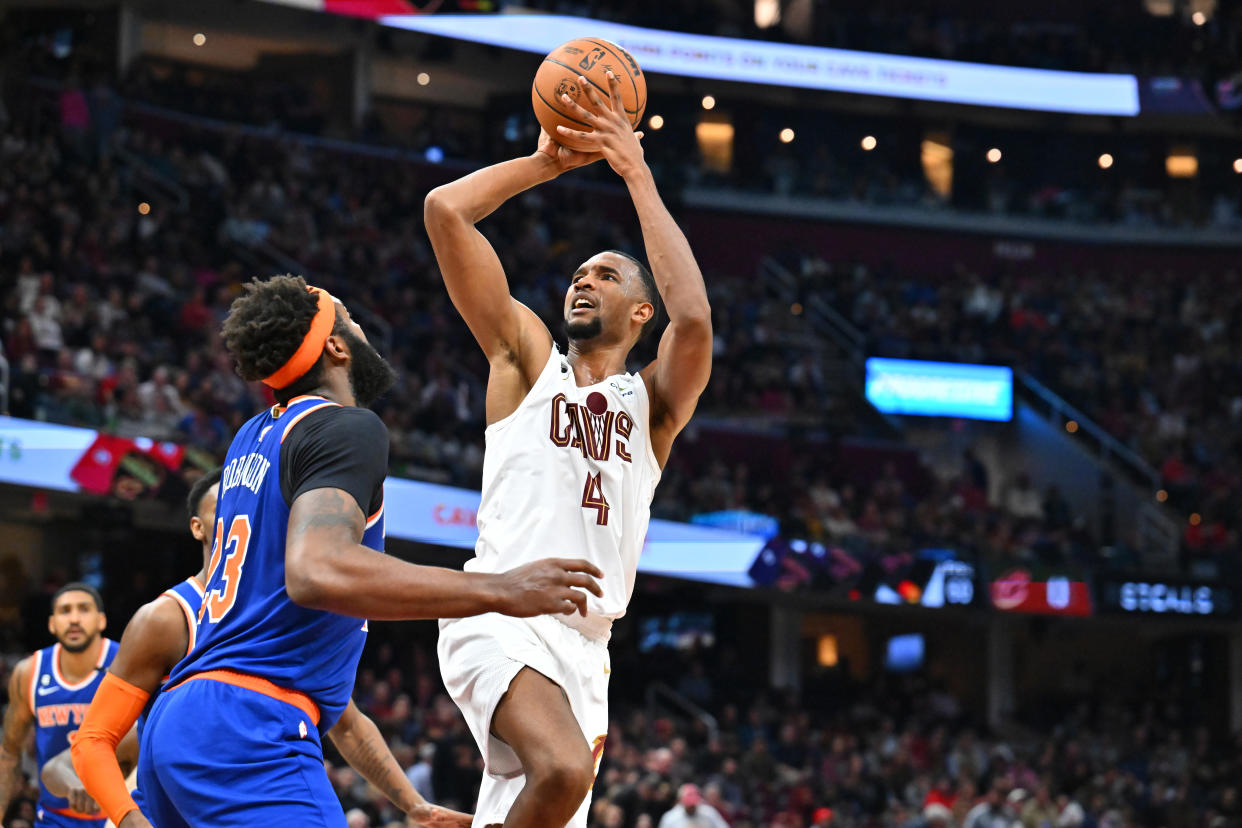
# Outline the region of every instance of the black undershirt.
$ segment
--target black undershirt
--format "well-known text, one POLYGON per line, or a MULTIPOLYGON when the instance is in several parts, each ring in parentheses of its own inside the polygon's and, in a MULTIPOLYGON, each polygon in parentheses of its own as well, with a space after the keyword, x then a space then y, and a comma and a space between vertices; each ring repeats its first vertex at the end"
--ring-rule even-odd
POLYGON ((374 515, 383 504, 383 483, 387 470, 389 442, 386 427, 381 419, 370 409, 348 406, 329 406, 313 412, 298 422, 286 436, 280 452, 280 484, 285 503, 290 506, 298 496, 308 491, 324 488, 340 489, 352 495, 366 518, 374 515))

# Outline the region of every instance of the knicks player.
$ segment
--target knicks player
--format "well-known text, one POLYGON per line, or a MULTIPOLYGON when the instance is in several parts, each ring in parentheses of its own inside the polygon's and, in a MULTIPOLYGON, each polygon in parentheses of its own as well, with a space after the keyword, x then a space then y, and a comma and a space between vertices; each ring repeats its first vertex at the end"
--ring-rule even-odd
POLYGON ((173 666, 187 654, 193 643, 198 608, 201 604, 208 556, 211 547, 217 485, 220 478, 219 468, 198 478, 187 497, 190 531, 203 548, 201 571, 162 593, 158 598, 138 610, 126 628, 114 658, 91 701, 70 749, 90 758, 79 777, 70 757, 69 748, 42 764, 40 779, 46 792, 69 801, 71 810, 94 814, 101 810, 117 826, 127 812, 135 807, 124 780, 137 761, 138 734, 130 729, 143 710, 140 703, 132 715, 125 716, 131 699, 140 694, 144 700, 155 694, 173 666))
POLYGON ((441 623, 439 654, 445 683, 471 727, 486 764, 474 825, 503 824, 507 828, 586 826, 589 792, 607 733, 608 641, 612 620, 624 614, 631 595, 653 493, 674 438, 688 421, 710 374, 712 333, 705 286, 689 245, 663 204, 611 77, 610 101, 605 104, 583 78, 595 111, 575 107, 575 116, 595 130, 575 135, 595 150, 588 153, 568 151, 544 134, 535 154, 486 168, 431 192, 425 204, 426 225, 450 296, 491 363, 486 402, 486 448, 476 557, 466 565, 470 571, 497 572, 552 550, 582 552, 604 572, 603 595, 589 599, 587 615, 514 620, 490 616, 441 623), (607 250, 585 261, 571 276, 563 303, 568 350, 563 354, 535 313, 512 298, 498 256, 474 225, 520 192, 602 157, 622 177, 634 202, 654 276, 630 255, 607 250), (670 316, 655 361, 636 374, 626 372, 627 354, 657 316, 662 299, 670 316))
MULTIPOLYGON (((41 774, 45 784, 54 794, 67 797, 80 810, 94 811, 96 801, 116 826, 127 828, 149 824, 128 792, 125 777, 138 758, 138 738, 153 698, 176 664, 194 647, 197 615, 202 602, 203 584, 212 546, 217 486, 222 473, 218 468, 197 480, 188 495, 191 534, 203 545, 202 571, 140 608, 125 630, 116 657, 94 698, 72 746, 73 763, 64 752, 48 763, 41 774)), ((470 816, 432 807, 417 793, 393 756, 377 727, 351 702, 328 735, 346 761, 420 824, 470 824, 470 816)))
MULTIPOLYGON (((4 813, 21 779, 19 760, 32 724, 36 731, 36 757, 39 770, 52 758, 69 747, 70 735, 80 727, 88 706, 117 650, 117 644, 101 635, 107 623, 98 591, 85 583, 70 583, 60 588, 52 598, 49 630, 58 642, 19 662, 9 681, 9 703, 4 722, 3 744, 0 748, 0 816, 4 813)), ((66 798, 53 795, 41 782, 35 826, 58 826, 62 828, 102 828, 105 819, 99 813, 74 810, 66 798)))
MULTIPOLYGON (((213 546, 193 650, 175 668, 149 713, 140 744, 138 778, 143 813, 155 826, 345 826, 344 814, 324 771, 321 738, 347 711, 368 624, 362 619, 403 619, 469 615, 493 611, 514 614, 585 611, 586 591, 600 592, 591 576, 599 571, 585 561, 541 561, 499 575, 475 574, 413 565, 383 554, 384 524, 383 482, 387 466, 388 433, 379 417, 365 407, 390 387, 395 375, 339 301, 292 275, 249 283, 230 309, 222 333, 244 379, 265 381, 279 403, 242 425, 228 450, 218 490, 213 546)), ((456 817, 436 810, 432 817, 452 825, 456 817)))
POLYGON ((47 763, 40 776, 45 786, 55 794, 68 798, 80 810, 102 810, 115 825, 133 825, 136 818, 123 822, 127 814, 137 809, 124 779, 137 760, 138 740, 145 710, 175 664, 193 648, 198 609, 201 605, 215 519, 216 489, 222 472, 217 468, 196 480, 187 497, 190 533, 201 544, 202 558, 199 572, 160 594, 156 599, 138 609, 126 627, 114 660, 93 698, 71 748, 78 766, 76 770, 67 750, 47 763), (130 731, 137 719, 138 729, 130 731))

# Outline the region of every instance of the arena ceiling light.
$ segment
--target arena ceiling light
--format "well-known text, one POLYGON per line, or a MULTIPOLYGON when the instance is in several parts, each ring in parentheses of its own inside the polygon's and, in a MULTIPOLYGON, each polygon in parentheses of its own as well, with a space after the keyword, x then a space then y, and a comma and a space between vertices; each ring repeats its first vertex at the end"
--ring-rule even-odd
POLYGON ((1169 154, 1166 158, 1166 172, 1170 178, 1192 178, 1196 176, 1198 171, 1198 159, 1191 151, 1177 151, 1169 154))

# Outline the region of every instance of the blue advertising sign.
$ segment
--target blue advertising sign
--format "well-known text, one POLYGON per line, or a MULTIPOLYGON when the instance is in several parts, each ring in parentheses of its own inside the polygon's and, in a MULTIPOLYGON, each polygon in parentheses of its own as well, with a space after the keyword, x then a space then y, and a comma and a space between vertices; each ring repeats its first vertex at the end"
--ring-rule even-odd
POLYGON ((1006 422, 1012 420, 1013 400, 1013 373, 1008 367, 880 358, 873 357, 866 360, 865 394, 868 401, 883 413, 932 416, 946 416, 1006 422))

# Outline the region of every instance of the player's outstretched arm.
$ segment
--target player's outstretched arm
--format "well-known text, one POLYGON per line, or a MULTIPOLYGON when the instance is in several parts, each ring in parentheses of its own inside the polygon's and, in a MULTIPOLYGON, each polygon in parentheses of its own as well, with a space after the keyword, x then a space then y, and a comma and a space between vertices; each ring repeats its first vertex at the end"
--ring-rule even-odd
POLYGON ((657 359, 641 372, 652 398, 651 422, 653 446, 662 465, 667 459, 673 439, 688 422, 709 379, 712 357, 712 336, 711 313, 703 278, 686 238, 663 203, 644 158, 639 136, 632 130, 620 96, 617 78, 609 73, 610 101, 602 100, 591 84, 580 78, 595 110, 590 112, 563 95, 563 102, 577 118, 593 126, 592 133, 558 128, 561 132, 598 149, 616 173, 625 181, 640 221, 648 260, 670 320, 659 344, 657 359))
POLYGON ((286 546, 286 590, 293 601, 302 606, 376 620, 455 618, 494 612, 520 617, 548 614, 586 613, 586 590, 602 597, 602 590, 594 579, 604 575, 597 567, 584 560, 543 559, 501 574, 469 573, 437 567, 414 565, 361 545, 366 520, 354 497, 341 489, 323 488, 300 493, 291 505, 286 546))
POLYGON ((141 825, 145 822, 124 780, 137 759, 136 721, 150 696, 158 690, 164 677, 186 653, 188 642, 187 620, 178 604, 169 599, 157 599, 141 607, 126 626, 117 653, 91 703, 70 748, 75 779, 80 778, 81 787, 118 826, 141 825))
MULTIPOLYGON (((95 813, 99 811, 99 807, 93 797, 89 794, 74 767, 70 748, 63 751, 44 764, 40 776, 45 788, 53 795, 67 799, 72 809, 82 813, 95 813)), ((127 777, 137 763, 138 743, 136 728, 131 728, 116 748, 115 757, 123 778, 127 777)))
POLYGON ((34 719, 28 694, 33 663, 31 658, 27 658, 18 663, 10 677, 8 689, 9 703, 4 716, 3 735, 0 745, 0 818, 4 814, 17 790, 21 787, 22 781, 20 762, 34 719))
POLYGON ((410 826, 424 826, 428 828, 470 828, 472 816, 430 804, 417 792, 393 755, 375 724, 351 701, 339 720, 327 734, 348 764, 379 790, 410 818, 410 826))
POLYGON ((490 361, 502 358, 538 372, 547 358, 552 338, 535 315, 511 297, 504 272, 495 250, 475 225, 515 195, 558 176, 561 172, 598 160, 599 155, 575 152, 562 148, 542 132, 538 149, 532 155, 489 166, 431 191, 425 199, 424 223, 451 299, 490 361))

